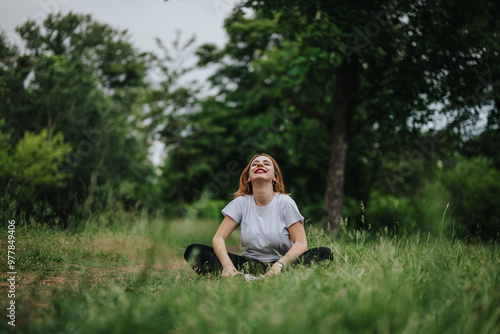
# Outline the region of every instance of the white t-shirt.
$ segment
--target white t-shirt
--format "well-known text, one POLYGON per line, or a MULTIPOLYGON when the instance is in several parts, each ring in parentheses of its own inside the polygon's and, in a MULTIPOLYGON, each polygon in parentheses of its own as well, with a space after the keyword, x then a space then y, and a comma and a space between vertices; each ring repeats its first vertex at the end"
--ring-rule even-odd
POLYGON ((256 206, 253 194, 240 196, 231 201, 222 211, 224 216, 229 216, 237 223, 241 225, 241 242, 244 253, 241 255, 263 262, 270 262, 279 260, 292 247, 293 243, 287 229, 296 222, 304 223, 304 218, 300 213, 296 204, 290 196, 279 193, 275 193, 275 195, 270 203, 262 207, 256 206))

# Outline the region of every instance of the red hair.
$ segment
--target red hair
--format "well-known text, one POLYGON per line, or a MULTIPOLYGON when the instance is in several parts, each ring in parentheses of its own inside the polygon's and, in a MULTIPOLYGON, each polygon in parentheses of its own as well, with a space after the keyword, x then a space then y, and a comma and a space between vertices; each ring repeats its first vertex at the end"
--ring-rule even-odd
POLYGON ((249 171, 252 163, 254 159, 260 156, 264 156, 269 158, 272 161, 275 173, 274 177, 276 178, 276 182, 273 182, 273 190, 278 193, 285 194, 285 188, 282 175, 279 167, 277 163, 274 158, 269 155, 265 153, 261 153, 253 156, 249 163, 242 172, 239 183, 239 188, 233 195, 234 198, 245 195, 251 194, 253 193, 251 183, 247 182, 249 178, 249 171))

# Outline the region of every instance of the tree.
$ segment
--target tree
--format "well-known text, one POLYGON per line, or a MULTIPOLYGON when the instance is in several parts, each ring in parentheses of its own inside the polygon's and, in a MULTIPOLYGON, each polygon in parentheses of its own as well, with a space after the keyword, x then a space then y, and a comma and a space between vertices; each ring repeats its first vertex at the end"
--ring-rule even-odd
POLYGON ((491 103, 499 91, 492 92, 500 70, 494 59, 498 57, 500 51, 498 2, 461 0, 459 7, 455 1, 406 1, 398 3, 387 1, 313 1, 247 1, 227 20, 225 26, 229 36, 229 43, 221 50, 207 45, 200 50, 201 64, 217 63, 222 67, 211 80, 227 104, 233 104, 245 110, 248 115, 283 107, 317 121, 328 135, 329 148, 324 203, 323 224, 337 230, 343 213, 343 204, 346 162, 353 138, 362 131, 375 128, 381 138, 385 134, 406 138, 433 119, 436 113, 450 117, 448 131, 463 129, 467 121, 474 120, 481 108, 485 107, 492 111, 491 103), (252 8, 252 17, 245 16, 243 7, 252 8))
POLYGON ((152 85, 144 99, 147 106, 147 111, 141 115, 141 119, 145 125, 143 129, 152 140, 157 140, 163 143, 168 157, 161 169, 160 186, 162 190, 160 197, 163 203, 167 203, 167 208, 182 216, 184 215, 184 205, 186 192, 185 187, 185 181, 187 174, 191 174, 190 169, 197 168, 190 163, 183 151, 186 138, 185 133, 190 126, 190 121, 193 111, 197 109, 198 101, 195 94, 199 93, 196 80, 186 82, 186 78, 193 69, 192 65, 186 64, 186 60, 193 56, 193 45, 195 41, 194 35, 185 41, 182 40, 182 33, 177 30, 177 35, 171 46, 164 45, 161 40, 157 39, 157 44, 163 53, 159 56, 155 56, 153 64, 156 70, 157 83, 152 85))
POLYGON ((70 144, 72 149, 67 159, 53 170, 53 176, 64 180, 67 173, 71 175, 63 189, 44 189, 39 199, 48 201, 59 215, 67 217, 75 207, 85 202, 90 212, 104 201, 110 191, 127 206, 132 207, 139 203, 154 205, 158 203, 152 190, 155 176, 153 168, 148 159, 148 136, 139 127, 148 85, 146 78, 152 55, 137 50, 130 42, 126 31, 118 31, 107 25, 94 21, 90 15, 69 14, 50 14, 41 25, 29 20, 16 29, 26 46, 22 53, 15 47, 7 45, 3 38, 0 44, 0 95, 2 107, 0 118, 5 119, 4 131, 9 131, 11 148, 20 141, 26 131, 37 133, 46 128, 53 133, 62 133, 66 142, 70 144))

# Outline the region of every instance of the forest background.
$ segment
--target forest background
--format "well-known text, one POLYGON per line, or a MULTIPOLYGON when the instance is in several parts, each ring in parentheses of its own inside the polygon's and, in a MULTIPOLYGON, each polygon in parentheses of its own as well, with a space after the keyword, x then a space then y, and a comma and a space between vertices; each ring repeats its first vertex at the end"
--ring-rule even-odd
POLYGON ((224 23, 230 41, 221 49, 211 44, 193 49, 194 38, 180 35, 171 46, 160 43, 161 54, 140 51, 125 32, 81 14, 50 14, 42 24, 27 20, 16 29, 24 44, 13 45, 0 35, 0 213, 2 222, 15 216, 28 225, 44 225, 71 228, 106 212, 106 224, 114 225, 113 214, 140 212, 172 217, 221 219, 220 211, 237 187, 239 176, 253 154, 266 151, 278 160, 287 188, 309 223, 337 233, 342 218, 353 222, 353 228, 362 228, 361 214, 374 230, 398 234, 422 231, 468 239, 493 240, 500 236, 499 208, 500 198, 499 122, 500 90, 500 6, 497 1, 374 1, 252 1, 242 3, 224 23), (161 166, 154 166, 147 155, 153 140, 165 143, 165 157, 161 166), (205 84, 187 79, 192 71, 208 67, 213 73, 208 91, 205 84), (196 66, 188 66, 184 60, 194 54, 198 59, 196 66))

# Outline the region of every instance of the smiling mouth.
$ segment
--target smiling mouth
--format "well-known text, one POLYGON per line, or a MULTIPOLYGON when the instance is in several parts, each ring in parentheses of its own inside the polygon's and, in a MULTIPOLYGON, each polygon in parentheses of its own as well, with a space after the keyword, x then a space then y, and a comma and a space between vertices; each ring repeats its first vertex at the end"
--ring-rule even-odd
POLYGON ((255 170, 254 173, 267 173, 267 171, 263 170, 265 169, 259 168, 255 170))

